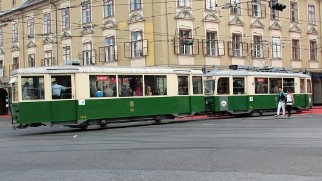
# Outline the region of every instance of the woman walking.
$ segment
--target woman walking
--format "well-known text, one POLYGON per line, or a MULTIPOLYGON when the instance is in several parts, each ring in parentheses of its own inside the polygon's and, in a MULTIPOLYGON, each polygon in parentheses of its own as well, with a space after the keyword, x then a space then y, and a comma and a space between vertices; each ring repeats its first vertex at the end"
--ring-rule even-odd
POLYGON ((287 90, 286 101, 286 109, 288 113, 288 117, 292 116, 291 115, 291 112, 292 106, 294 102, 294 98, 292 93, 290 89, 287 90))

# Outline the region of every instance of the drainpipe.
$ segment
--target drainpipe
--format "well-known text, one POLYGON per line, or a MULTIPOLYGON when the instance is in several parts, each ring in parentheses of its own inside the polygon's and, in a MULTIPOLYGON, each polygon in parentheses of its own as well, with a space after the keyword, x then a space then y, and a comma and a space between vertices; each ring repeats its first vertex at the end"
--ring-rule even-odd
POLYGON ((57 5, 56 5, 51 1, 53 0, 49 0, 49 3, 53 5, 55 8, 55 32, 56 36, 55 34, 56 38, 56 66, 58 66, 58 24, 57 22, 58 18, 57 20, 58 14, 58 10, 57 5))

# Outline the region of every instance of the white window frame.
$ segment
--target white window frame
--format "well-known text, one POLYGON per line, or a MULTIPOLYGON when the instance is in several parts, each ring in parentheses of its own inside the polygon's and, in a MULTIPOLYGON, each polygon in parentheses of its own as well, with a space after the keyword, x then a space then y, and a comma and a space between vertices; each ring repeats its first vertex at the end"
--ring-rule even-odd
POLYGON ((43 16, 43 24, 44 22, 43 26, 44 30, 43 28, 43 33, 46 34, 50 34, 51 32, 51 13, 45 13, 43 16))
POLYGON ((33 18, 29 18, 27 21, 27 37, 29 38, 33 38, 34 36, 34 19, 33 18))
POLYGON ((93 62, 92 57, 93 59, 92 54, 93 56, 92 42, 85 42, 87 43, 83 43, 83 64, 86 65, 91 65, 93 62))
POLYGON ((316 40, 310 40, 309 44, 310 42, 310 60, 317 60, 317 50, 318 52, 317 44, 316 40))
POLYGON ((261 17, 261 5, 260 1, 256 0, 252 0, 252 17, 261 17))
POLYGON ((231 0, 231 4, 232 6, 230 10, 230 13, 234 15, 241 15, 241 9, 240 0, 231 0))
POLYGON ((62 29, 65 30, 70 28, 70 12, 69 8, 64 8, 61 10, 62 16, 62 29))
POLYGON ((263 47, 262 36, 253 36, 254 45, 253 49, 254 55, 253 53, 253 57, 257 58, 261 58, 265 57, 263 55, 263 47))
POLYGON ((82 5, 82 22, 83 24, 90 23, 91 21, 91 1, 89 0, 83 0, 82 5))
POLYGON ((14 43, 18 42, 18 24, 16 21, 12 23, 12 43, 14 43))
POLYGON ((141 10, 142 8, 141 0, 130 0, 130 10, 132 11, 141 10))
POLYGON ((115 37, 113 36, 109 37, 106 37, 105 40, 105 61, 108 62, 114 61, 116 60, 115 47, 115 37))
POLYGON ((191 5, 190 0, 178 0, 178 7, 181 7, 190 8, 191 5))
POLYGON ((272 37, 272 57, 275 59, 281 59, 281 42, 280 37, 272 37))
POLYGON ((205 0, 205 9, 208 10, 216 10, 216 0, 205 0))
POLYGON ((110 17, 114 16, 114 0, 104 0, 104 7, 103 5, 104 9, 104 17, 110 17))
POLYGON ((218 40, 217 31, 210 31, 206 33, 206 37, 207 45, 206 43, 207 49, 207 55, 212 56, 217 56, 219 55, 218 40))
POLYGON ((71 59, 71 47, 69 46, 64 46, 62 52, 63 50, 62 54, 63 52, 63 61, 66 61, 71 59))
POLYGON ((52 66, 52 50, 47 50, 43 53, 45 54, 44 62, 44 66, 52 66))
POLYGON ((313 5, 308 5, 308 20, 309 24, 316 25, 315 9, 315 6, 313 5))
POLYGON ((292 59, 295 60, 300 60, 300 43, 299 39, 292 39, 292 59))
POLYGON ((298 22, 298 6, 297 2, 291 1, 290 4, 290 14, 291 22, 298 22))
POLYGON ((233 56, 235 57, 239 57, 243 56, 243 51, 242 36, 241 34, 233 34, 232 37, 232 46, 233 56))

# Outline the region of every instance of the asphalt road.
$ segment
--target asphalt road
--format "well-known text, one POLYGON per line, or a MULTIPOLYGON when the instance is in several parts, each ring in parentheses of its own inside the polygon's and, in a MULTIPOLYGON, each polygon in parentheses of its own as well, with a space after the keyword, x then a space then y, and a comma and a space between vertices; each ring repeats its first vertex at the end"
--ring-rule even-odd
POLYGON ((0 119, 0 181, 56 181, 105 180, 112 181, 116 180, 153 181, 173 180, 178 181, 251 180, 322 180, 322 115, 302 115, 298 114, 288 118, 276 118, 272 116, 244 118, 185 121, 179 121, 172 123, 157 124, 145 123, 135 123, 119 125, 115 124, 106 129, 92 129, 88 131, 61 127, 57 128, 46 127, 32 128, 12 131, 9 119, 0 119))

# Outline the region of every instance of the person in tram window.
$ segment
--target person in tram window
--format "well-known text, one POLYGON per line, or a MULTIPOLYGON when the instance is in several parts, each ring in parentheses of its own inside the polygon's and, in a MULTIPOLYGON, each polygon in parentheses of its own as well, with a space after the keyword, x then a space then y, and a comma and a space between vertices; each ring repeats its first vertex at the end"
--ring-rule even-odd
POLYGON ((57 81, 53 81, 52 90, 52 99, 60 99, 61 97, 61 93, 62 89, 64 92, 67 88, 64 86, 58 84, 57 81))
POLYGON ((24 100, 29 99, 30 99, 29 87, 29 83, 30 82, 26 81, 23 88, 23 98, 24 100))
POLYGON ((96 97, 103 97, 103 91, 102 93, 101 88, 97 88, 96 97))
POLYGON ((147 86, 146 89, 146 96, 152 96, 152 91, 150 86, 147 86))

